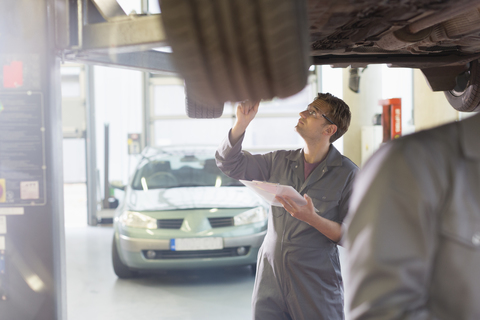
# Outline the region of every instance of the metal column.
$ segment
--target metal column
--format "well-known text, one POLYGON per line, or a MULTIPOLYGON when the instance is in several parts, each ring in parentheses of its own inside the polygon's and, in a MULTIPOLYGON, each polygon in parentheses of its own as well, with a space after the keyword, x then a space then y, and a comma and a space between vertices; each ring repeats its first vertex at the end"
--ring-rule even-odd
POLYGON ((65 252, 63 209, 63 175, 60 78, 59 62, 54 47, 55 38, 53 0, 17 0, 13 1, 0 1, 0 111, 0 183, 2 191, 0 198, 0 216, 2 227, 0 231, 1 278, 0 285, 0 318, 7 320, 27 320, 34 319, 47 320, 66 319, 65 252))
POLYGON ((96 156, 97 156, 96 149, 96 127, 94 89, 94 67, 89 65, 85 66, 86 78, 86 114, 87 121, 86 122, 86 171, 87 179, 86 177, 87 191, 87 215, 88 225, 94 226, 98 224, 97 211, 100 209, 98 203, 97 169, 96 156))
POLYGON ((143 117, 142 140, 142 149, 146 146, 151 146, 151 126, 152 128, 151 121, 151 98, 150 72, 144 72, 142 78, 143 96, 142 101, 143 117))

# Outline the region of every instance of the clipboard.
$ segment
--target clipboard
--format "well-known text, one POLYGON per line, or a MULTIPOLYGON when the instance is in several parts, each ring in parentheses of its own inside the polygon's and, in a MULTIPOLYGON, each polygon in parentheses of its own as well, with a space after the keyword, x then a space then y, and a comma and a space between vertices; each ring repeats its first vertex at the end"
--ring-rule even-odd
POLYGON ((307 204, 307 202, 302 195, 295 190, 292 186, 284 185, 262 181, 256 181, 238 180, 242 183, 248 188, 252 190, 269 203, 270 205, 275 206, 283 207, 282 204, 275 199, 275 196, 287 196, 300 206, 303 206, 307 204))

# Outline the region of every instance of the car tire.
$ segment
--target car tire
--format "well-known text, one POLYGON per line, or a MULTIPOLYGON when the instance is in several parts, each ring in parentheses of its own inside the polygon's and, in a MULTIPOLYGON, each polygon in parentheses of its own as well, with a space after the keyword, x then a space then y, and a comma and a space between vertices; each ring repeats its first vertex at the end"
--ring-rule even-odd
POLYGON ((472 112, 479 111, 480 99, 480 65, 478 60, 476 60, 471 62, 470 68, 467 72, 469 73, 469 79, 467 85, 464 90, 460 89, 461 90, 456 89, 444 92, 446 97, 450 104, 453 108, 459 111, 466 112, 472 112))
POLYGON ((193 118, 198 118, 209 119, 218 118, 222 116, 224 108, 224 103, 214 104, 205 104, 198 102, 194 99, 186 92, 185 99, 186 113, 188 117, 193 118))
MULTIPOLYGON (((221 1, 199 0, 182 1, 174 0, 161 0, 162 17, 167 39, 172 48, 172 56, 174 64, 189 86, 189 98, 197 103, 190 106, 189 110, 198 108, 203 109, 205 105, 219 106, 228 101, 257 100, 288 97, 302 90, 307 85, 308 71, 310 65, 309 50, 308 22, 305 2, 296 0, 241 0, 221 1)), ((191 115, 198 116, 192 110, 191 115)))
POLYGON ((131 278, 137 275, 138 273, 139 272, 133 271, 121 261, 116 243, 115 236, 112 243, 112 260, 113 268, 115 273, 119 278, 126 279, 131 278))

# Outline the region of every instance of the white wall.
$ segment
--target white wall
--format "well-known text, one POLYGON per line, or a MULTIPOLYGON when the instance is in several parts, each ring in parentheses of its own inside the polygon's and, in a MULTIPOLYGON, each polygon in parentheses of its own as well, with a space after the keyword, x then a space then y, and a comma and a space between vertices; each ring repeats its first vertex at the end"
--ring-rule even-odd
POLYGON ((85 89, 84 85, 85 79, 85 75, 83 65, 70 63, 62 64, 61 71, 62 116, 63 142, 63 157, 64 161, 63 170, 65 183, 84 183, 86 179, 85 141, 83 135, 86 128, 85 89))
POLYGON ((343 69, 344 78, 343 83, 344 100, 350 107, 352 114, 352 119, 350 127, 344 138, 344 154, 359 166, 361 165, 361 134, 362 126, 372 126, 374 114, 382 114, 382 108, 379 104, 379 101, 384 99, 401 98, 402 102, 402 135, 411 133, 415 131, 413 116, 413 78, 412 69, 396 68, 389 68, 384 65, 370 65, 360 73, 360 89, 358 94, 348 89, 349 69, 343 69))
POLYGON ((104 132, 105 124, 109 123, 109 181, 120 181, 125 184, 128 181, 129 175, 133 167, 137 160, 137 156, 128 156, 128 150, 127 139, 129 133, 142 133, 142 119, 143 115, 142 106, 142 72, 123 69, 96 66, 94 69, 94 81, 96 120, 96 126, 97 166, 100 170, 101 191, 103 189, 104 153, 104 132))
POLYGON ((414 104, 415 102, 414 118, 417 131, 418 130, 426 129, 459 119, 460 115, 448 102, 443 92, 433 92, 430 88, 424 76, 420 70, 414 70, 414 104))
POLYGON ((381 108, 378 104, 379 100, 383 99, 382 86, 382 65, 371 65, 362 72, 360 80, 359 93, 355 93, 348 88, 349 70, 343 69, 344 78, 343 83, 344 101, 349 105, 352 115, 350 127, 344 137, 344 154, 360 167, 361 163, 361 127, 367 125, 371 125, 374 114, 381 113, 381 108))
MULTIPOLYGON (((343 69, 339 68, 332 68, 326 65, 317 67, 317 70, 319 70, 320 76, 318 77, 321 81, 318 81, 318 91, 322 93, 329 93, 341 99, 344 99, 343 92, 343 69)), ((336 140, 333 144, 337 149, 340 153, 344 154, 344 137, 339 138, 341 139, 336 140)))
POLYGON ((82 183, 86 182, 86 168, 85 139, 63 139, 64 168, 64 183, 82 183))
POLYGON ((406 135, 414 132, 415 128, 413 114, 413 90, 414 86, 413 79, 413 70, 405 68, 390 68, 385 65, 382 65, 382 75, 381 73, 382 81, 382 99, 401 98, 402 108, 402 135, 406 135))

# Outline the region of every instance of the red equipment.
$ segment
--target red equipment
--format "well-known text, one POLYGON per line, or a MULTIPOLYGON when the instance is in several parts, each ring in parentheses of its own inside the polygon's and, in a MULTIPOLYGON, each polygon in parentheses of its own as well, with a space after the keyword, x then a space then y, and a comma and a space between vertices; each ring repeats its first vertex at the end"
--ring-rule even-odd
POLYGON ((401 121, 402 123, 401 110, 401 98, 394 98, 392 99, 379 100, 379 104, 383 107, 382 119, 383 133, 383 142, 399 138, 401 136, 402 128, 401 121))

